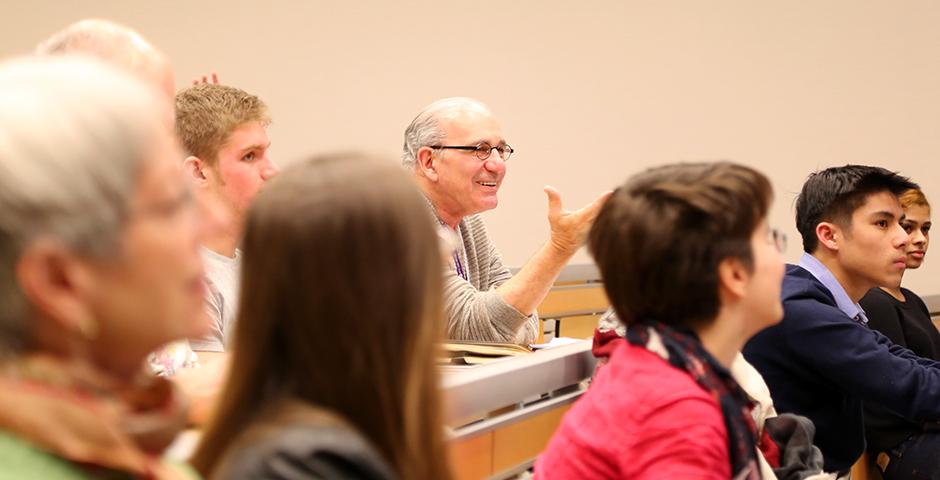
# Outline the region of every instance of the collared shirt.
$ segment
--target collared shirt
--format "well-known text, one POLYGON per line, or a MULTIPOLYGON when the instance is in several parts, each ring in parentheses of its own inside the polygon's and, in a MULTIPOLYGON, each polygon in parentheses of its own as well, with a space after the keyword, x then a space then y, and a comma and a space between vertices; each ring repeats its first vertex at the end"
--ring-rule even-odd
POLYGON ((830 291, 836 302, 838 309, 847 315, 849 318, 867 325, 868 321, 864 311, 859 304, 852 301, 843 287, 828 268, 816 258, 808 253, 803 253, 798 265, 807 270, 830 291))

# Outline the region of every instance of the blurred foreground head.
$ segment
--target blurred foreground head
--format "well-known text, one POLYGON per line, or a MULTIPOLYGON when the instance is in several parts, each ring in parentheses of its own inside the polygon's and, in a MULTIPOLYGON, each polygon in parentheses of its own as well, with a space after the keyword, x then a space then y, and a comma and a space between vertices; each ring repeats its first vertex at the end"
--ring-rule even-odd
MULTIPOLYGON (((617 189, 601 210, 590 232, 588 244, 603 277, 605 289, 620 320, 627 325, 653 319, 673 326, 688 328, 705 326, 714 322, 723 305, 720 266, 727 259, 736 259, 753 274, 756 254, 752 240, 758 228, 766 229, 766 217, 772 201, 772 187, 768 178, 750 167, 728 162, 704 162, 666 165, 652 168, 632 176, 617 189)), ((778 295, 767 302, 779 311, 780 304, 778 295)), ((767 317, 779 322, 778 311, 767 317)), ((782 262, 778 259, 779 275, 783 274, 782 262)), ((782 279, 776 278, 777 291, 782 279)), ((761 230, 762 241, 767 233, 761 230)))
MULTIPOLYGON (((132 74, 157 90, 162 98, 170 104, 172 108, 162 109, 167 113, 163 117, 167 123, 173 125, 174 119, 175 80, 172 67, 166 56, 136 31, 123 25, 100 19, 85 19, 74 23, 57 32, 37 46, 36 53, 42 56, 69 55, 81 55, 95 58, 132 74)), ((200 205, 200 216, 204 229, 210 232, 224 231, 231 220, 221 204, 214 199, 201 194, 198 198, 200 205)))
POLYGON ((136 371, 147 353, 167 341, 200 333, 205 327, 202 306, 201 263, 198 256, 197 228, 191 194, 180 170, 180 153, 170 126, 165 121, 170 105, 147 85, 127 73, 89 58, 54 56, 15 60, 0 64, 0 336, 0 351, 15 356, 37 351, 61 356, 86 358, 100 368, 124 376, 136 371))
POLYGON ((128 27, 107 20, 95 19, 85 19, 72 24, 60 31, 38 45, 35 53, 42 55, 55 55, 59 54, 82 55, 94 57, 132 73, 159 90, 171 101, 175 94, 175 82, 171 66, 164 54, 157 49, 141 35, 128 27))

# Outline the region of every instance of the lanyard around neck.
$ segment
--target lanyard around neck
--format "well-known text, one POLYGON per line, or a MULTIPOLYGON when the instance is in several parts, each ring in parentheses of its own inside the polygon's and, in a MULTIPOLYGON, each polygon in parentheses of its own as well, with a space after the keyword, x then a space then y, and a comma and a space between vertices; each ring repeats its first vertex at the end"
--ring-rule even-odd
MULTIPOLYGON (((455 248, 452 254, 456 270, 459 276, 465 280, 465 281, 469 281, 467 272, 464 268, 460 259, 459 253, 457 248, 455 248)), ((444 228, 451 228, 447 224, 438 218, 440 225, 444 228)))
POLYGON ((453 256, 456 268, 458 275, 462 277, 465 281, 469 281, 467 273, 464 269, 460 260, 457 250, 454 250, 453 256))

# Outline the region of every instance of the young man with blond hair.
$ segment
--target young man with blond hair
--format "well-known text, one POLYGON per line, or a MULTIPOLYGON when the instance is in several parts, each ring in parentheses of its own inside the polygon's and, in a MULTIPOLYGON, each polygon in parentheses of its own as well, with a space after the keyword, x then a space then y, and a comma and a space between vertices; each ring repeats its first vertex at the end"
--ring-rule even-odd
POLYGON ((206 270, 207 295, 206 305, 211 325, 209 335, 190 341, 193 349, 200 352, 224 352, 235 319, 238 300, 238 277, 241 255, 238 247, 241 240, 245 214, 251 202, 264 183, 278 173, 279 168, 267 155, 270 144, 266 129, 270 122, 267 106, 258 97, 233 87, 215 84, 199 84, 178 93, 176 97, 176 131, 188 155, 184 161, 185 171, 198 190, 218 201, 232 218, 227 226, 207 239, 202 249, 206 270))

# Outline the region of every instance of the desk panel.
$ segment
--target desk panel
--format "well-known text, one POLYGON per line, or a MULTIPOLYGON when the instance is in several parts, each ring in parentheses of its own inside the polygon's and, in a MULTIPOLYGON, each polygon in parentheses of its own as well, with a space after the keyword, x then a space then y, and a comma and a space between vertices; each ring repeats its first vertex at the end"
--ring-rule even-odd
POLYGON ((455 480, 477 480, 489 478, 493 473, 494 432, 487 432, 480 435, 453 441, 448 444, 448 452, 455 480))
POLYGON ((493 473, 497 473, 510 470, 536 457, 545 447, 559 425, 563 416, 570 408, 572 404, 569 403, 543 413, 494 431, 493 450, 493 473))
POLYGON ((461 480, 489 478, 505 478, 528 468, 550 439, 566 411, 584 393, 584 382, 593 372, 595 360, 590 351, 591 341, 585 340, 573 344, 533 353, 528 355, 503 359, 489 364, 459 369, 444 367, 443 382, 445 394, 445 420, 453 428, 449 442, 450 458, 456 477, 461 480))
POLYGON ((504 358, 491 363, 460 369, 445 368, 442 381, 445 401, 445 422, 454 427, 456 422, 462 422, 474 418, 483 418, 498 409, 532 401, 544 395, 575 386, 592 375, 596 360, 591 353, 591 340, 583 340, 573 344, 535 352, 525 356, 504 358))

